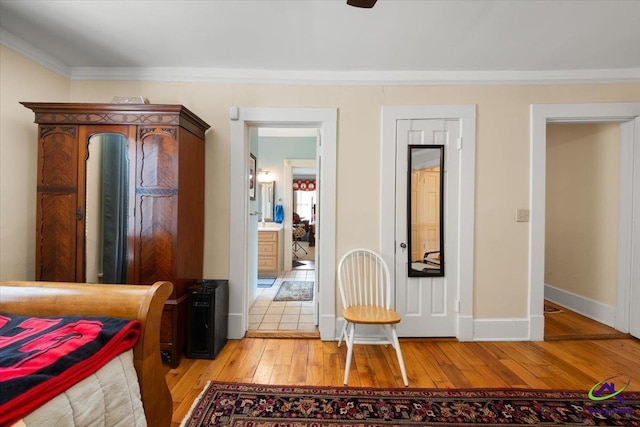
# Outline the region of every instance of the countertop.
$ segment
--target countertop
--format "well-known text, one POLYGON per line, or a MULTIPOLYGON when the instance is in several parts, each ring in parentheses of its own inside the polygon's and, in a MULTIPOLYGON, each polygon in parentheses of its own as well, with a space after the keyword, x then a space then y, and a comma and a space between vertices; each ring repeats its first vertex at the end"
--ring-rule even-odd
POLYGON ((264 222, 266 223, 259 222, 258 225, 258 231, 278 231, 284 228, 282 223, 268 222, 264 222))

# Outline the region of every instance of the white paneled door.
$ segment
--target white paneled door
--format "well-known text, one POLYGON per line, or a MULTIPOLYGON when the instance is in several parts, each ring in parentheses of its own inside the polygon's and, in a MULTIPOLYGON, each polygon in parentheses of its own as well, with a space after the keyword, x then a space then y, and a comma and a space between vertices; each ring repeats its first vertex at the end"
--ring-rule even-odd
POLYGON ((396 310, 402 315, 402 322, 397 326, 398 334, 405 337, 448 336, 456 336, 457 329, 456 304, 458 285, 457 247, 458 237, 458 166, 458 144, 460 136, 460 121, 451 119, 407 119, 397 121, 396 146, 396 231, 395 273, 396 285, 396 310), (443 204, 445 277, 408 277, 408 265, 409 259, 407 211, 408 205, 408 146, 410 145, 426 145, 437 144, 445 146, 445 158, 443 171, 444 191, 443 204))

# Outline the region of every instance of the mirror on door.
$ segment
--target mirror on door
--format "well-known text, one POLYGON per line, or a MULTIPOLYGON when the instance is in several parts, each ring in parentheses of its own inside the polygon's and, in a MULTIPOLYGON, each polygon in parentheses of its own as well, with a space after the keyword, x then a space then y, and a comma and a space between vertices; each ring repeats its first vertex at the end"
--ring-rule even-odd
POLYGON ((408 218, 408 273, 408 277, 444 276, 443 192, 444 188, 443 181, 444 145, 409 145, 408 156, 408 180, 407 193, 408 207, 407 212, 408 218))
POLYGON ((88 157, 86 163, 87 180, 85 215, 85 281, 89 283, 128 283, 128 266, 129 176, 128 141, 124 135, 115 133, 99 133, 91 136, 88 143, 88 157))

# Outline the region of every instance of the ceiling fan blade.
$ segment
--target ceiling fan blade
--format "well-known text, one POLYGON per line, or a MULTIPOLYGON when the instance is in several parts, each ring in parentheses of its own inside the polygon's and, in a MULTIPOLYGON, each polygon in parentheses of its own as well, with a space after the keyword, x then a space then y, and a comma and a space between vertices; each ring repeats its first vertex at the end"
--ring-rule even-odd
POLYGON ((363 8, 372 8, 375 4, 377 0, 347 0, 347 4, 351 6, 363 8))

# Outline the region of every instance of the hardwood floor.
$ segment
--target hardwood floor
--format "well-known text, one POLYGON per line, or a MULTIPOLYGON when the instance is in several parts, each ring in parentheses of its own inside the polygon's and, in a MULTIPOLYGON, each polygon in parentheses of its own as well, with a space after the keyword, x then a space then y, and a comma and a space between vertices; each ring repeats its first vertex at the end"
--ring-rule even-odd
POLYGON ((628 334, 621 333, 613 328, 590 319, 586 317, 545 300, 545 306, 559 311, 545 314, 545 341, 575 339, 595 339, 618 338, 629 338, 628 334))
MULTIPOLYGON (((569 322, 562 327, 561 318, 551 319, 563 313, 554 313, 546 316, 551 326, 550 337, 570 336, 574 338, 540 342, 459 342, 454 339, 401 339, 402 346, 410 387, 445 388, 520 388, 588 390, 597 382, 615 375, 622 375, 631 379, 629 390, 640 391, 640 340, 618 334, 615 339, 599 334, 601 325, 567 314, 566 319, 580 320, 578 329, 569 322), (580 340, 580 332, 591 336, 580 340)), ((178 426, 193 402, 208 381, 218 381, 275 384, 342 386, 346 349, 343 344, 339 349, 336 342, 325 342, 315 339, 280 339, 246 338, 228 342, 215 360, 183 359, 178 367, 167 371, 166 378, 173 397, 173 426, 178 426)), ((348 386, 404 387, 393 348, 380 346, 355 346, 348 386)))

